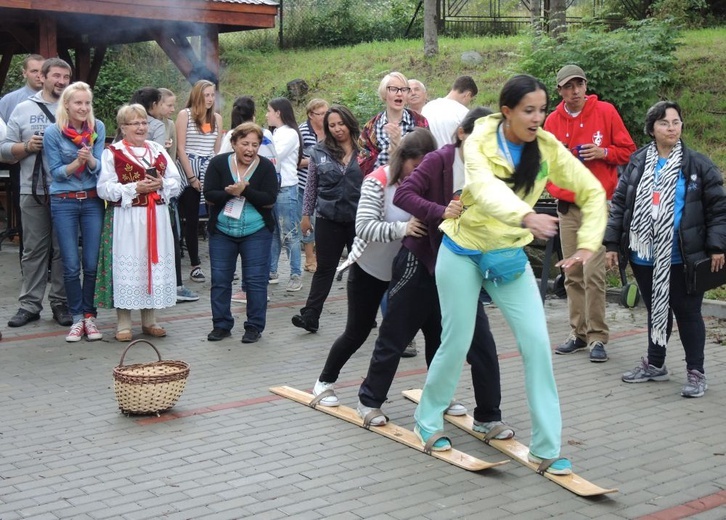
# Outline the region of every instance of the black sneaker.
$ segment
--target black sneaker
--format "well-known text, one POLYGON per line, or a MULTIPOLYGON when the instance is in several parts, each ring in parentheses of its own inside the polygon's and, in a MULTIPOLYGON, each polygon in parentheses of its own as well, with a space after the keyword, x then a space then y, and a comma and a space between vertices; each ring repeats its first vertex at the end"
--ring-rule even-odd
POLYGON ((24 309, 20 308, 13 317, 9 320, 8 325, 10 327, 20 327, 25 325, 30 322, 40 320, 40 313, 32 313, 24 309))
POLYGON ((219 341, 223 339, 231 336, 230 330, 215 327, 207 336, 208 341, 219 341))
POLYGON ((584 341, 578 338, 573 334, 571 334, 566 341, 566 342, 556 347, 555 353, 564 355, 567 354, 571 354, 587 348, 587 343, 584 341))
POLYGON ((261 333, 255 329, 251 327, 245 329, 245 332, 242 338, 241 342, 246 344, 250 343, 254 343, 258 341, 261 337, 261 333))
POLYGON ((303 313, 303 314, 292 316, 292 324, 297 327, 305 329, 309 332, 314 333, 318 331, 319 325, 319 319, 311 313, 303 313))
POLYGON ((608 361, 608 357, 603 343, 600 341, 592 341, 589 346, 590 352, 589 357, 591 362, 600 363, 608 361))
POLYGON ((69 326, 73 325, 73 317, 70 312, 66 304, 61 303, 52 307, 53 318, 59 325, 64 326, 69 326))

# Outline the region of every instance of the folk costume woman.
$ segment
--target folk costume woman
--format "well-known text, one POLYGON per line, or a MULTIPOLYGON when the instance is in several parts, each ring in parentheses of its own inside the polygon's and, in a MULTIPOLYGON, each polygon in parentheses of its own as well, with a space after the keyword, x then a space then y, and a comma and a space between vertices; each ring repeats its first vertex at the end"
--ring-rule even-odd
POLYGON ((133 336, 131 328, 131 309, 141 310, 142 332, 153 337, 163 337, 167 332, 156 322, 155 310, 172 306, 176 303, 176 282, 173 239, 168 201, 179 194, 180 188, 179 172, 162 145, 147 140, 148 132, 147 114, 140 104, 122 106, 116 118, 124 138, 104 150, 102 158, 102 168, 97 187, 99 196, 108 201, 110 206, 104 232, 112 240, 104 242, 106 267, 111 256, 113 268, 105 270, 106 274, 112 272, 113 295, 105 295, 103 306, 113 305, 117 310, 118 321, 116 339, 120 341, 130 341, 133 336))

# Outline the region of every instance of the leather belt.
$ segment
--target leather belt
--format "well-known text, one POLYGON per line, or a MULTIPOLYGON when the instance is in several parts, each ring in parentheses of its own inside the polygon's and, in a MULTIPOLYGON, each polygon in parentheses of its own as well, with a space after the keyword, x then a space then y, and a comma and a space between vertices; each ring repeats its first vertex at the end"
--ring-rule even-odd
POLYGON ((71 192, 65 192, 53 194, 54 198, 55 197, 66 199, 70 199, 83 200, 91 198, 97 198, 97 189, 92 189, 90 190, 71 192))

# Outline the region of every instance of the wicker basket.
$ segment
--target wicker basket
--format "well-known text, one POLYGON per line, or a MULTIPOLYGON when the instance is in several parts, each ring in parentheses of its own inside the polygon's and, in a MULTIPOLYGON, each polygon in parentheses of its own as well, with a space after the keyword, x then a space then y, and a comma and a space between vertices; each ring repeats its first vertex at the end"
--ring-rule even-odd
POLYGON ((184 390, 190 369, 188 364, 182 361, 162 360, 159 351, 153 344, 146 340, 141 339, 131 342, 123 353, 118 366, 113 369, 114 389, 120 410, 126 414, 158 414, 171 408, 175 405, 184 390), (141 342, 146 343, 152 347, 158 356, 158 361, 149 363, 124 365, 124 358, 130 348, 141 342))

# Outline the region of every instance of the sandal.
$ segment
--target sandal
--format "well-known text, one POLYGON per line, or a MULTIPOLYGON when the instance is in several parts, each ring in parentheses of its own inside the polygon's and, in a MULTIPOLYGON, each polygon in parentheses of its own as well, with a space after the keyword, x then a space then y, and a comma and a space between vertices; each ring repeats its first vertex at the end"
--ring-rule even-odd
POLYGON ((452 446, 449 438, 445 436, 443 430, 438 431, 431 434, 420 428, 417 424, 414 428, 414 432, 415 434, 424 446, 423 449, 424 453, 429 454, 433 451, 446 451, 451 450, 452 446))
POLYGON ((157 324, 149 326, 142 326, 142 330, 143 334, 159 338, 167 336, 166 330, 157 324))
POLYGON ((115 337, 116 340, 120 342, 128 342, 132 341, 133 337, 133 332, 129 329, 123 329, 125 330, 120 330, 116 332, 115 337))
POLYGON ((536 456, 529 452, 528 457, 529 462, 539 465, 536 472, 543 476, 544 472, 554 475, 567 475, 572 474, 572 463, 566 458, 559 458, 543 459, 536 456))
POLYGON ((306 262, 304 266, 304 270, 311 273, 315 273, 317 268, 317 264, 314 262, 308 263, 306 262))

